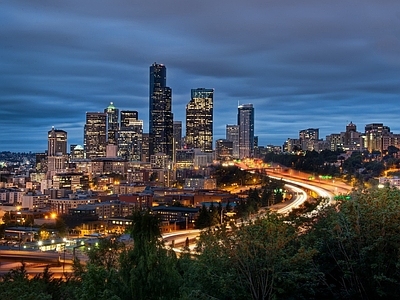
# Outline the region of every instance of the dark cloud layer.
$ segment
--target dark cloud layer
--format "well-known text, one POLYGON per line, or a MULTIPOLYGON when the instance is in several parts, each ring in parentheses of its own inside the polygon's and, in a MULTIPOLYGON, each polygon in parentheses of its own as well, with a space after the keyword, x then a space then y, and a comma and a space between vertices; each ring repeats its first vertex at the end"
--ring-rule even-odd
POLYGON ((82 144, 85 111, 102 111, 112 100, 119 109, 137 109, 147 131, 148 119, 148 78, 149 66, 156 61, 167 65, 167 83, 173 90, 173 107, 175 119, 185 121, 185 104, 189 101, 191 88, 203 87, 215 89, 215 138, 224 138, 226 125, 236 123, 237 103, 254 103, 256 119, 255 132, 261 144, 282 144, 287 137, 297 138, 299 130, 311 127, 320 128, 321 136, 342 131, 350 120, 362 131, 365 123, 382 122, 396 132, 400 132, 399 116, 400 70, 400 6, 397 1, 269 1, 203 0, 131 1, 125 0, 111 1, 65 1, 1 1, 0 11, 0 150, 23 151, 43 151, 47 146, 46 133, 53 126, 68 131, 70 143, 82 144))

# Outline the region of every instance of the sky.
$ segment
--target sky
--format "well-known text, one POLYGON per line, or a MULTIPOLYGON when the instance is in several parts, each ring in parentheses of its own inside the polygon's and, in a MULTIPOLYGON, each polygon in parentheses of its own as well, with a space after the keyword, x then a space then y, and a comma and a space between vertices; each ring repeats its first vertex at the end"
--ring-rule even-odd
POLYGON ((94 1, 10 0, 0 2, 0 151, 41 152, 47 149, 47 132, 53 127, 67 131, 69 144, 83 144, 83 130, 86 112, 103 111, 112 101, 119 110, 137 110, 144 123, 144 132, 148 132, 149 88, 149 66, 155 62, 164 64, 167 69, 167 85, 172 88, 172 103, 174 119, 185 123, 185 107, 190 99, 190 90, 194 88, 214 88, 214 139, 225 138, 226 124, 236 124, 238 104, 252 103, 255 110, 255 133, 259 138, 259 145, 282 145, 287 138, 298 138, 299 129, 320 128, 320 137, 343 131, 350 121, 356 124, 358 131, 363 132, 367 123, 383 123, 395 133, 400 133, 400 2, 396 0, 275 1, 237 0, 152 0, 140 1, 132 0, 94 1))

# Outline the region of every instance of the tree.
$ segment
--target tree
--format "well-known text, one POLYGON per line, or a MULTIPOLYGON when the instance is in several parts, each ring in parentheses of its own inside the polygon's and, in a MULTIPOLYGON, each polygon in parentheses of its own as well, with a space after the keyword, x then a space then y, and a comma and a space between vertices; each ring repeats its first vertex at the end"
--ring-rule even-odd
POLYGON ((211 222, 210 219, 210 215, 208 210, 204 204, 203 204, 199 211, 199 213, 197 218, 195 221, 195 227, 199 229, 202 229, 210 226, 211 222))
POLYGON ((66 225, 65 221, 61 217, 57 217, 55 225, 55 229, 60 237, 65 237, 68 231, 67 225, 66 225))
POLYGON ((165 248, 161 238, 161 233, 159 225, 159 219, 148 212, 144 212, 136 211, 132 218, 133 221, 131 233, 134 243, 133 249, 122 252, 121 257, 121 268, 119 274, 121 280, 119 290, 121 299, 169 299, 176 298, 179 293, 179 287, 181 283, 181 277, 176 268, 177 260, 174 252, 165 248))
POLYGON ((227 251, 230 246, 230 237, 224 226, 220 230, 216 231, 209 229, 202 231, 196 247, 197 254, 195 259, 189 259, 185 254, 179 263, 185 265, 181 269, 183 279, 183 284, 181 288, 182 299, 248 299, 246 291, 242 285, 238 284, 237 277, 237 273, 227 251))
POLYGON ((115 270, 107 270, 102 266, 98 266, 93 264, 89 264, 86 270, 82 275, 81 279, 81 283, 77 289, 75 289, 74 294, 76 299, 89 300, 119 300, 124 299, 117 296, 120 292, 120 285, 119 278, 115 270))
POLYGON ((308 250, 300 245, 298 238, 298 234, 293 226, 284 222, 281 218, 274 214, 268 214, 265 218, 256 220, 252 225, 243 227, 238 231, 232 241, 234 241, 229 254, 237 270, 239 282, 246 286, 252 299, 271 299, 281 297, 287 299, 295 296, 299 298, 301 294, 306 297, 314 292, 312 289, 315 284, 314 276, 315 270, 313 267, 311 258, 314 254, 314 250, 308 250))
POLYGON ((89 263, 95 265, 104 267, 108 272, 112 269, 119 269, 119 257, 121 253, 125 248, 125 244, 120 241, 115 237, 110 238, 105 238, 99 239, 98 243, 88 251, 89 263))
POLYGON ((201 291, 204 296, 215 297, 219 299, 267 299, 280 298, 285 299, 307 297, 313 294, 313 289, 317 282, 315 274, 315 269, 312 263, 312 257, 316 251, 305 249, 299 241, 299 235, 293 227, 275 214, 268 214, 266 218, 258 219, 253 224, 241 227, 231 232, 226 231, 224 227, 216 232, 204 231, 201 235, 196 249, 199 255, 186 275, 184 282, 191 287, 186 290, 195 291, 201 291))
POLYGON ((400 191, 388 187, 383 189, 372 189, 358 191, 352 194, 351 200, 344 200, 335 208, 329 208, 314 226, 312 230, 307 236, 311 245, 315 245, 319 253, 316 257, 316 263, 320 270, 324 274, 323 283, 326 289, 324 295, 327 291, 335 298, 368 299, 395 299, 400 293, 400 237, 398 233, 398 224, 400 224, 400 191))
POLYGON ((11 222, 11 217, 10 212, 5 212, 2 218, 3 223, 6 224, 7 227, 11 222))
POLYGON ((46 267, 43 273, 37 275, 33 278, 29 280, 25 265, 24 263, 19 267, 12 270, 2 276, 2 280, 0 282, 0 299, 20 299, 24 300, 59 299, 71 299, 71 294, 64 288, 69 284, 68 279, 65 283, 62 279, 56 279, 49 271, 48 267, 46 267))

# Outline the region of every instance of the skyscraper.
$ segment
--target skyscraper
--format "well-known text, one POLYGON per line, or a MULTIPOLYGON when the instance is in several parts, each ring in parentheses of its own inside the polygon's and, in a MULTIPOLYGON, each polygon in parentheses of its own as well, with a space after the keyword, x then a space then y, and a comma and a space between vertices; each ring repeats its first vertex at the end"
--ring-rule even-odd
POLYGON ((149 148, 150 155, 158 153, 163 153, 172 158, 173 150, 173 124, 172 101, 172 90, 166 86, 166 69, 164 65, 155 63, 150 66, 150 77, 149 126, 149 135, 150 139, 149 148))
POLYGON ((254 111, 253 104, 244 104, 238 106, 238 115, 239 137, 239 157, 242 158, 249 157, 253 157, 254 153, 254 111))
POLYGON ((231 160, 233 157, 232 152, 233 154, 233 142, 225 139, 218 139, 216 142, 215 152, 216 159, 219 160, 223 161, 226 160, 231 160))
POLYGON ((52 177, 55 173, 63 171, 66 165, 68 159, 67 152, 67 132, 62 130, 58 130, 53 128, 48 133, 48 146, 47 169, 47 178, 52 180, 52 177))
POLYGON ((118 135, 118 156, 131 161, 141 161, 142 134, 143 136, 143 121, 138 119, 138 111, 121 111, 121 126, 118 135))
POLYGON ((84 141, 85 157, 89 159, 100 157, 105 157, 106 151, 107 137, 106 139, 107 133, 106 127, 107 121, 107 114, 98 112, 86 112, 86 123, 84 127, 84 141))
POLYGON ((67 132, 65 131, 56 129, 53 127, 48 133, 48 156, 52 156, 65 155, 67 154, 67 132))
POLYGON ((226 125, 226 140, 227 140, 232 142, 232 157, 236 159, 239 158, 239 126, 237 125, 226 125))
POLYGON ((182 121, 173 121, 173 129, 174 145, 174 149, 177 150, 182 149, 182 121))
POLYGON ((119 127, 119 110, 114 106, 113 102, 110 102, 110 104, 103 112, 107 114, 107 143, 110 144, 116 145, 117 143, 117 134, 119 127))
POLYGON ((199 89, 191 89, 191 100, 186 106, 186 144, 188 148, 198 148, 205 152, 211 152, 213 148, 213 99, 214 89, 197 88, 199 89))
POLYGON ((121 111, 120 120, 120 127, 121 129, 128 128, 131 126, 132 122, 137 121, 138 119, 138 112, 136 111, 121 111))

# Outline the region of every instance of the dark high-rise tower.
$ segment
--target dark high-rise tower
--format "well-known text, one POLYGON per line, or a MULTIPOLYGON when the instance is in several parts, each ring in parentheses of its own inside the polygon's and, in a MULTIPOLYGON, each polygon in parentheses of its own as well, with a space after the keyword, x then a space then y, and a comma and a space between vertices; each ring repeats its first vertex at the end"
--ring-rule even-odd
POLYGON ((174 149, 177 150, 182 149, 182 121, 173 121, 173 127, 174 145, 174 149))
POLYGON ((119 122, 118 118, 119 114, 119 110, 114 106, 113 102, 110 102, 110 104, 104 111, 107 115, 107 140, 108 144, 112 144, 116 145, 117 143, 117 134, 119 126, 119 122))
POLYGON ((186 143, 188 148, 198 148, 206 152, 212 152, 213 136, 213 99, 214 89, 209 89, 199 88, 191 90, 191 99, 186 108, 186 143))
POLYGON ((100 157, 105 157, 106 151, 106 140, 107 132, 106 128, 107 120, 107 113, 91 112, 86 112, 86 123, 84 127, 84 144, 85 154, 86 158, 90 159, 100 157))
POLYGON ((66 155, 67 153, 67 132, 65 131, 56 129, 53 127, 48 133, 48 156, 55 156, 66 155))
POLYGON ((166 69, 164 65, 155 63, 150 66, 150 70, 149 117, 149 149, 150 155, 158 153, 164 153, 172 158, 173 146, 173 125, 172 102, 172 92, 170 88, 166 86, 166 69))
POLYGON ((138 120, 138 112, 136 111, 121 111, 120 122, 121 122, 120 127, 122 129, 129 128, 133 122, 138 120))
POLYGON ((48 146, 47 169, 47 176, 49 180, 56 172, 61 172, 65 167, 68 158, 67 155, 67 132, 62 130, 58 130, 53 128, 48 133, 48 146))
POLYGON ((253 157, 254 151, 254 109, 252 104, 244 104, 238 106, 238 115, 239 137, 239 154, 240 158, 253 157))
POLYGON ((232 146, 232 157, 236 159, 240 158, 239 157, 239 126, 237 125, 226 125, 226 140, 231 141, 232 141, 233 145, 232 146))

